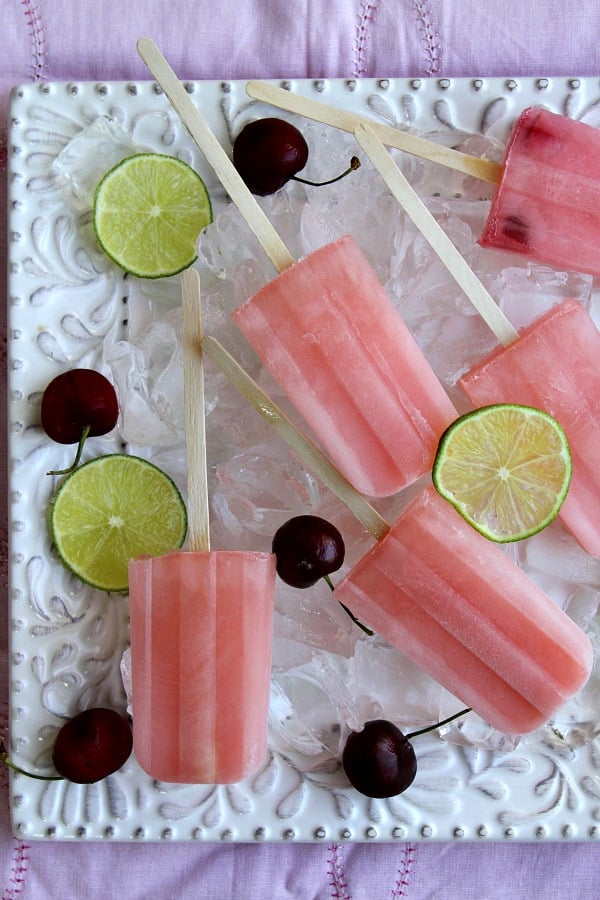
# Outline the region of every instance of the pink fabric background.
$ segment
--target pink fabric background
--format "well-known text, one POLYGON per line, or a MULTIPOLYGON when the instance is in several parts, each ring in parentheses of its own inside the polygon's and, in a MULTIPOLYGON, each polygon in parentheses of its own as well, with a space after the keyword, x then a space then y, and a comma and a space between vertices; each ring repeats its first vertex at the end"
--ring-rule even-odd
MULTIPOLYGON (((9 89, 16 83, 43 80, 148 79, 148 73, 135 52, 135 40, 143 33, 155 38, 180 76, 188 78, 532 75, 600 75, 600 6, 559 0, 488 0, 313 0, 131 0, 0 0, 0 249, 3 292, 6 296, 6 115, 9 89)), ((135 900, 185 898, 208 900, 319 900, 331 897, 346 900, 382 900, 386 898, 483 900, 504 897, 526 900, 598 896, 600 854, 593 844, 542 845, 412 844, 374 845, 150 845, 25 843, 10 834, 6 771, 0 771, 0 890, 2 900, 71 898, 135 900)), ((7 544, 6 480, 0 484, 2 511, 0 534, 0 725, 6 723, 7 544)), ((6 312, 2 303, 0 322, 2 357, 6 360, 6 312)), ((2 379, 2 422, 6 420, 6 384, 2 379)), ((5 441, 0 454, 5 468, 5 441)))

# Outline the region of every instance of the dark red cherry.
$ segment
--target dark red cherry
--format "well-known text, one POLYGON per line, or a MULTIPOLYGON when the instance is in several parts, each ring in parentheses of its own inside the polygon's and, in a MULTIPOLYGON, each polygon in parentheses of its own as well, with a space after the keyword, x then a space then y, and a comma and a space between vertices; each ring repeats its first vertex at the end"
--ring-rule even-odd
POLYGON ((105 708, 92 708, 80 713, 66 723, 59 731, 54 744, 52 756, 54 765, 58 773, 72 782, 84 784, 93 783, 106 777, 119 769, 128 759, 132 750, 132 733, 128 720, 116 711, 105 708))
POLYGON ((281 579, 289 585, 299 588, 308 588, 324 577, 339 569, 344 562, 345 548, 342 536, 336 527, 321 517, 310 515, 302 515, 291 518, 278 529, 272 541, 272 550, 276 557, 276 569, 281 579))
POLYGON ((270 117, 253 121, 247 124, 236 137, 233 146, 233 163, 251 192, 260 196, 274 193, 306 165, 309 151, 307 143, 299 130, 288 122, 278 118, 270 117))
POLYGON ((405 791, 413 782, 417 772, 417 761, 413 746, 406 736, 393 723, 380 719, 368 721, 361 732, 351 732, 346 742, 342 758, 342 764, 348 778, 355 789, 369 797, 378 798, 392 797, 405 791))
POLYGON ((273 193, 282 187, 291 179, 313 186, 322 186, 336 182, 361 166, 357 156, 352 157, 348 168, 340 174, 323 182, 316 182, 300 177, 297 173, 303 169, 308 159, 308 146, 301 132, 289 122, 278 118, 270 117, 249 122, 237 136, 233 145, 233 163, 245 183, 252 193, 263 196, 273 193))
POLYGON ((41 415, 42 425, 48 436, 59 443, 66 444, 78 443, 83 429, 89 426, 89 436, 95 436, 105 434, 115 426, 118 415, 118 404, 115 389, 105 376, 95 370, 75 368, 58 375, 47 386, 42 396, 41 415))
POLYGON ((406 735, 391 722, 381 719, 368 721, 361 732, 352 732, 347 739, 342 756, 342 765, 353 787, 361 793, 373 798, 385 798, 394 796, 403 792, 412 784, 417 772, 417 760, 411 739, 439 728, 470 712, 470 708, 466 708, 434 724, 423 727, 406 735))
POLYGON ((87 436, 97 436, 107 433, 115 426, 118 416, 118 403, 115 390, 111 382, 96 370, 76 368, 65 372, 53 379, 48 385, 43 393, 41 407, 41 418, 42 426, 49 437, 61 444, 78 444, 74 461, 67 469, 53 470, 50 474, 65 474, 73 470, 78 465, 87 436))

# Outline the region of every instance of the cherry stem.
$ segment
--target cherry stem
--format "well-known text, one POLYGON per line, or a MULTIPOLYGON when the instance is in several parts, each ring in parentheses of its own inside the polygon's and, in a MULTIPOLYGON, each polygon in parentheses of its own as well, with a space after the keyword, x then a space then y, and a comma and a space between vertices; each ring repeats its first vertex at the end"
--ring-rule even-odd
POLYGON ((331 179, 321 182, 315 182, 308 180, 296 175, 291 176, 291 179, 304 184, 312 186, 325 186, 336 182, 342 179, 352 172, 358 169, 361 164, 359 158, 353 155, 350 162, 350 166, 341 174, 331 179))
MULTIPOLYGON (((351 619, 357 626, 363 630, 363 632, 369 636, 373 636, 374 632, 363 624, 360 621, 351 611, 346 605, 338 601, 340 605, 351 619)), ((332 592, 335 590, 335 587, 329 576, 329 575, 322 576, 330 588, 332 592)))
POLYGON ((62 776, 58 775, 52 776, 47 776, 35 774, 23 769, 14 763, 8 756, 3 742, 0 742, 0 762, 4 763, 14 771, 25 776, 39 780, 49 781, 64 780, 62 776))
POLYGON ((411 739, 417 736, 431 731, 440 728, 471 711, 471 708, 466 708, 433 725, 428 726, 408 734, 405 738, 411 739))
POLYGON ((75 470, 79 464, 83 450, 85 442, 89 434, 91 427, 90 425, 86 425, 82 430, 75 458, 71 466, 67 468, 59 470, 51 470, 46 473, 49 475, 62 475, 69 474, 75 470))

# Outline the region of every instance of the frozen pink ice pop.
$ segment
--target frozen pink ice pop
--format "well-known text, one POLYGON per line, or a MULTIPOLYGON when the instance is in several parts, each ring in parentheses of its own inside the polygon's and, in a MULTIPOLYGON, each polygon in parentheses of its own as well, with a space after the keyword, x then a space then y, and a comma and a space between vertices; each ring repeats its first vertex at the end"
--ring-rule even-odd
POLYGON ((530 107, 522 112, 512 128, 505 152, 501 177, 496 187, 491 207, 479 243, 483 246, 515 252, 556 267, 600 275, 600 130, 539 107, 530 107))
POLYGON ((275 560, 273 554, 236 551, 178 551, 158 558, 138 559, 130 564, 130 587, 133 727, 135 756, 144 770, 159 781, 185 783, 235 783, 256 771, 266 757, 271 658, 271 642, 275 584, 275 560))
POLYGON ((600 466, 598 462, 598 443, 600 432, 600 333, 581 304, 573 300, 566 300, 553 308, 520 333, 519 339, 507 347, 497 349, 462 376, 459 383, 476 407, 499 402, 515 402, 543 409, 552 415, 562 424, 569 440, 573 464, 572 480, 567 497, 560 511, 560 517, 585 550, 594 556, 600 557, 600 466))
POLYGON ((397 492, 431 469, 440 435, 456 416, 454 407, 356 242, 348 236, 317 250, 284 271, 233 313, 233 319, 291 400, 339 470, 358 491, 370 496, 386 496, 397 492))
POLYGON ((494 727, 508 734, 528 733, 548 721, 588 680, 593 660, 592 646, 584 633, 504 553, 498 545, 481 536, 430 486, 412 500, 386 536, 359 560, 333 593, 353 614, 409 657, 494 727))
POLYGON ((210 550, 205 443, 199 276, 191 269, 182 275, 185 419, 188 472, 188 549, 159 557, 134 559, 129 564, 130 637, 131 647, 133 734, 135 756, 146 772, 159 781, 185 783, 233 783, 257 771, 266 756, 275 578, 275 558, 272 553, 210 550))

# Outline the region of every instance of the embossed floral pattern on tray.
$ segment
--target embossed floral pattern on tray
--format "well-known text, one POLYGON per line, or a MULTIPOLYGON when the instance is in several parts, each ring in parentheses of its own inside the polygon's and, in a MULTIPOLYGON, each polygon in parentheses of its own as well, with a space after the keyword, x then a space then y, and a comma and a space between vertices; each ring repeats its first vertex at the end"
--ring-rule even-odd
MULTIPOLYGON (((127 598, 99 593, 82 585, 56 563, 43 520, 54 484, 44 473, 59 462, 61 451, 47 442, 38 426, 40 392, 47 381, 68 365, 105 367, 107 352, 127 334, 133 309, 155 294, 156 285, 134 285, 108 262, 89 239, 89 215, 66 204, 52 165, 61 150, 95 117, 107 114, 119 122, 135 144, 178 155, 196 167, 211 187, 215 180, 154 83, 38 84, 15 88, 11 108, 10 161, 10 331, 9 335, 11 476, 10 554, 11 652, 11 752, 25 764, 47 768, 52 738, 63 719, 85 705, 125 706, 119 666, 128 638, 127 598)), ((147 778, 132 756, 122 770, 94 786, 35 781, 13 774, 10 792, 15 833, 28 839, 293 841, 446 839, 587 840, 600 836, 600 745, 594 723, 561 730, 549 727, 515 747, 508 743, 489 750, 433 733, 421 739, 418 775, 410 792, 389 800, 370 800, 351 790, 336 758, 326 754, 307 765, 274 735, 265 765, 255 777, 233 786, 165 785, 147 778)), ((534 102, 594 125, 600 124, 600 94, 591 79, 457 79, 285 81, 288 88, 377 118, 390 124, 436 133, 450 143, 456 133, 482 133, 503 142, 519 109, 534 102)), ((228 146, 239 119, 253 110, 240 82, 191 82, 187 86, 221 140, 228 146)), ((119 436, 91 440, 88 453, 109 452, 123 447, 119 436)), ((163 287, 175 299, 176 282, 163 287)))

